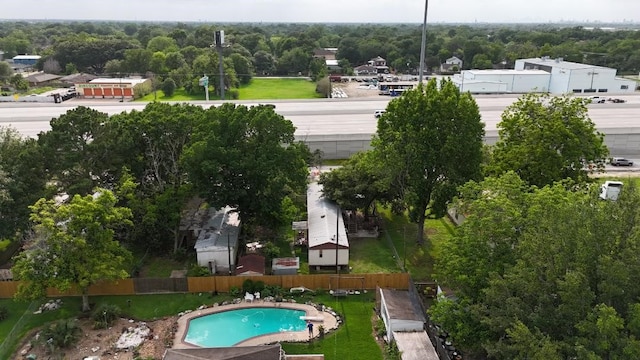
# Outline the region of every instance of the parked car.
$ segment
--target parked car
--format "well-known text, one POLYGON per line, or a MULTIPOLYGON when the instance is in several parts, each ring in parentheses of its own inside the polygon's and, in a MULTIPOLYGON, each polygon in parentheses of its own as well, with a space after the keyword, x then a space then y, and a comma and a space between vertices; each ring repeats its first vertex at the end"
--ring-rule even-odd
POLYGON ((592 103, 605 103, 606 101, 606 99, 602 97, 598 96, 592 96, 591 99, 592 103))
POLYGON ((374 113, 375 118, 379 118, 387 111, 385 110, 376 110, 374 113))
POLYGON ((617 157, 613 157, 610 162, 612 166, 633 166, 633 162, 625 158, 617 157))
POLYGON ((625 103, 626 101, 624 99, 614 98, 609 98, 608 101, 615 103, 625 103))

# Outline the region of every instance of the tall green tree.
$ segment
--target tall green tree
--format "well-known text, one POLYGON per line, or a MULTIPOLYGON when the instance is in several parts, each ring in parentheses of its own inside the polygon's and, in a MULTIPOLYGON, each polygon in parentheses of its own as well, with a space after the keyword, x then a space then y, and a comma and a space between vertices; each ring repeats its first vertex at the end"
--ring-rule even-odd
POLYGON ((348 210, 357 210, 362 211, 366 220, 371 212, 374 201, 379 200, 387 199, 390 192, 390 180, 384 167, 379 164, 372 151, 354 154, 342 167, 321 174, 319 182, 323 185, 323 192, 325 197, 338 203, 341 208, 348 210))
POLYGON ((114 280, 128 277, 128 273, 125 269, 131 258, 131 254, 121 246, 116 237, 116 233, 130 224, 131 213, 129 209, 116 206, 116 197, 109 190, 97 188, 95 194, 83 196, 76 195, 66 204, 57 204, 52 200, 41 199, 33 205, 31 218, 35 225, 35 237, 29 247, 16 258, 12 269, 15 277, 21 281, 15 296, 20 299, 35 299, 44 297, 48 288, 52 287, 65 292, 76 285, 82 295, 82 311, 89 311, 88 289, 92 285, 104 280, 114 280))
POLYGON ((104 179, 104 166, 108 161, 109 154, 99 150, 97 145, 108 119, 108 115, 87 107, 79 106, 58 117, 51 120, 51 130, 38 134, 38 142, 46 162, 46 167, 50 175, 58 186, 59 190, 71 194, 87 194, 104 179))
POLYGON ((425 86, 406 92, 402 96, 391 101, 387 108, 387 112, 379 118, 377 132, 372 144, 382 165, 393 175, 393 186, 398 189, 398 198, 409 210, 410 219, 418 225, 417 242, 424 243, 424 224, 428 209, 434 216, 444 216, 447 204, 456 193, 456 187, 479 177, 484 131, 484 125, 481 121, 478 106, 470 94, 460 94, 458 89, 452 82, 444 80, 438 84, 434 78, 425 86))
POLYGON ((237 207, 245 221, 265 225, 274 225, 279 217, 284 197, 292 193, 299 194, 304 191, 308 171, 304 160, 308 157, 308 148, 294 140, 294 124, 274 112, 272 108, 265 106, 249 107, 226 103, 219 107, 212 107, 206 111, 206 118, 195 131, 191 145, 184 151, 184 161, 190 181, 201 196, 214 206, 230 206, 237 207))
POLYGON ((504 111, 501 121, 498 125, 499 139, 494 148, 492 162, 489 166, 490 173, 497 174, 513 169, 523 180, 532 185, 543 186, 567 178, 580 182, 586 180, 590 170, 586 167, 592 164, 594 172, 603 169, 608 150, 604 142, 604 135, 596 130, 595 125, 588 116, 588 99, 536 94, 528 94, 521 97, 504 111))

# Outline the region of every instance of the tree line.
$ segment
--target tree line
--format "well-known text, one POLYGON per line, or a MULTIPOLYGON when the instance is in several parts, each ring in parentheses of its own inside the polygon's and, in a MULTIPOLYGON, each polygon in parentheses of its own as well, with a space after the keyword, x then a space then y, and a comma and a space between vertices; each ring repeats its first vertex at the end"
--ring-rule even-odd
MULTIPOLYGON (((7 58, 19 54, 38 54, 43 56, 37 67, 48 72, 68 74, 79 71, 116 77, 137 74, 153 79, 157 87, 168 78, 178 87, 193 93, 204 92, 197 79, 208 74, 214 87, 218 86, 218 53, 210 48, 216 30, 225 30, 229 46, 223 50, 223 64, 225 71, 225 87, 232 89, 247 83, 256 75, 310 75, 314 79, 321 79, 328 71, 322 60, 313 58, 313 50, 319 48, 338 48, 337 57, 344 73, 351 74, 354 68, 377 56, 384 57, 394 72, 413 73, 418 69, 422 27, 416 24, 383 25, 367 24, 352 25, 334 24, 200 24, 185 23, 45 22, 1 22, 0 27, 0 48, 7 58)), ((634 28, 611 31, 548 24, 540 25, 457 25, 435 24, 428 27, 425 64, 428 70, 435 69, 449 57, 455 56, 463 60, 463 69, 512 68, 516 59, 545 56, 615 68, 622 74, 638 74, 640 59, 640 35, 634 28)), ((12 76, 3 66, 0 70, 0 80, 8 81, 12 76)))

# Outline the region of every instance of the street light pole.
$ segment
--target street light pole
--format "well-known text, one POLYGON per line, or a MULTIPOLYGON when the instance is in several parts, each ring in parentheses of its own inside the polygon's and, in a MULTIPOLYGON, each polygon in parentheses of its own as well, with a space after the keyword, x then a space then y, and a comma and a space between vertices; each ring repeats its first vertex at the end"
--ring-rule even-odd
POLYGON ((423 80, 425 56, 426 40, 426 28, 427 16, 428 4, 428 0, 425 0, 425 6, 423 23, 421 47, 420 58, 419 82, 421 85, 423 81, 423 80))

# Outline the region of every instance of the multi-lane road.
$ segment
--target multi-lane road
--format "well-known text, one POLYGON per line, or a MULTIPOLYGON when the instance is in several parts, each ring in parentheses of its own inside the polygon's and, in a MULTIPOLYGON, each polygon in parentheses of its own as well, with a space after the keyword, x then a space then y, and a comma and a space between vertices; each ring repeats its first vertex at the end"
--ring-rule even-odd
MULTIPOLYGON (((251 105, 262 103, 271 103, 276 105, 275 111, 292 121, 297 129, 297 137, 325 138, 332 137, 344 139, 354 136, 362 139, 375 132, 377 122, 373 114, 375 110, 385 108, 391 98, 382 96, 370 98, 269 101, 238 101, 237 103, 251 105)), ((32 137, 43 131, 50 129, 49 121, 80 104, 111 115, 127 111, 144 109, 145 103, 121 103, 116 100, 87 100, 75 99, 61 104, 5 103, 0 104, 0 126, 11 126, 24 135, 32 137)), ((598 129, 606 134, 615 134, 640 133, 640 94, 632 95, 614 96, 626 100, 624 103, 589 104, 589 114, 598 129)), ((514 95, 476 97, 482 118, 486 125, 487 138, 497 137, 497 125, 505 108, 518 98, 514 95)), ((213 101, 208 103, 202 102, 192 102, 206 107, 221 104, 213 101)))

